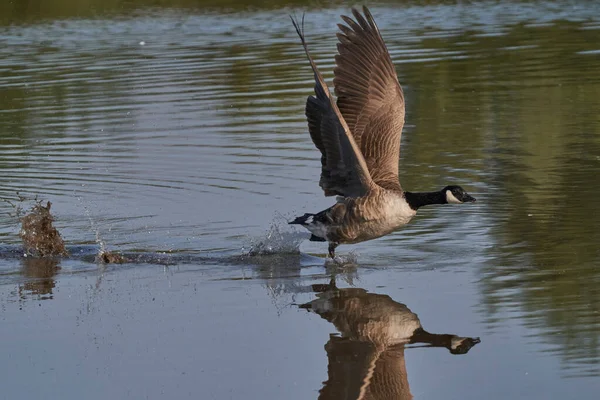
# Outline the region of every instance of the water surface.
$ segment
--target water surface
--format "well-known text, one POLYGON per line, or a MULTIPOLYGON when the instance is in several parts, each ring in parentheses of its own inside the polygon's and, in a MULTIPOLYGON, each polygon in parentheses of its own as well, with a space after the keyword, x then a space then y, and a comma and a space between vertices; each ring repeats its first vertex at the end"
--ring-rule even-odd
POLYGON ((367 294, 384 296, 415 314, 427 332, 482 339, 465 355, 454 355, 443 347, 397 346, 386 353, 402 378, 415 398, 572 398, 596 398, 600 385, 600 215, 596 210, 600 160, 600 11, 594 2, 553 1, 455 4, 443 2, 375 3, 370 6, 394 60, 408 102, 400 161, 402 186, 411 191, 427 191, 458 183, 479 200, 473 205, 424 209, 405 229, 377 240, 338 249, 355 264, 341 268, 325 263, 326 245, 303 241, 298 254, 290 251, 301 238, 284 224, 294 216, 331 206, 318 187, 319 156, 308 135, 302 109, 312 87, 311 74, 287 14, 306 12, 306 34, 313 53, 327 80, 332 78, 336 23, 349 8, 333 4, 313 9, 276 1, 263 8, 190 2, 88 2, 90 7, 74 7, 65 0, 50 8, 0 8, 0 199, 0 270, 0 353, 1 397, 132 398, 339 398, 331 388, 359 380, 376 392, 378 381, 360 373, 369 362, 369 342, 346 350, 338 325, 300 307, 320 297, 319 287, 334 278, 339 288, 365 289, 367 294), (19 196, 51 200, 55 223, 73 256, 67 259, 43 260, 22 257, 15 206, 30 207, 32 200, 19 203, 19 196), (93 261, 100 246, 126 253, 133 263, 103 266, 93 261), (258 241, 278 251, 274 256, 244 256, 258 241), (348 366, 349 376, 338 376, 339 365, 348 366))

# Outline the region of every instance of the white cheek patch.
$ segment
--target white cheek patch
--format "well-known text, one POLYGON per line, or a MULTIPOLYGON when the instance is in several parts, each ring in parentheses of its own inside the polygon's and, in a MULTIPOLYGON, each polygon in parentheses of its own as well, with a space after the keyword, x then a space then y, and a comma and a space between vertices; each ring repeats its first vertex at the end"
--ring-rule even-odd
POLYGON ((446 190, 446 197, 447 203, 454 204, 462 204, 463 202, 459 200, 454 196, 450 190, 446 190))
POLYGON ((464 339, 465 338, 457 337, 452 337, 451 342, 451 348, 454 350, 459 347, 462 343, 464 339))

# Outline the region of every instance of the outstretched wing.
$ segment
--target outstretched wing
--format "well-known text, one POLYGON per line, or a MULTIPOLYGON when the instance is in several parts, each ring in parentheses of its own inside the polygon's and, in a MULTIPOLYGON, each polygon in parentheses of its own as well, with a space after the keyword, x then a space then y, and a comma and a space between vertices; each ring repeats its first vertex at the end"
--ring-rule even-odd
POLYGON ((324 191, 326 196, 339 195, 347 197, 359 197, 365 195, 373 184, 366 163, 345 122, 337 106, 331 96, 328 88, 322 76, 318 70, 308 50, 304 35, 297 22, 292 18, 294 26, 301 40, 314 74, 315 84, 314 90, 316 96, 309 96, 306 105, 306 113, 311 137, 315 145, 321 152, 322 171, 319 185, 324 191))
POLYGON ((405 111, 404 96, 395 69, 388 51, 369 9, 363 7, 364 17, 357 9, 352 9, 355 20, 345 16, 341 16, 347 25, 337 24, 341 31, 337 35, 339 42, 337 46, 339 54, 335 58, 336 62, 334 84, 338 107, 353 135, 355 141, 362 153, 373 181, 380 186, 392 189, 401 190, 398 178, 398 169, 401 135, 404 122, 405 111))

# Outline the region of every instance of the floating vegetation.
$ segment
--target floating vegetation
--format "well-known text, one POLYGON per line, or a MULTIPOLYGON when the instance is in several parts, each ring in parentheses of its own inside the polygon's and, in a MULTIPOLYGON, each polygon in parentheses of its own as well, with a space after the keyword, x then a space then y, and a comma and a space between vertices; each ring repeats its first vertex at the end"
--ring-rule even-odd
POLYGON ((40 257, 53 256, 68 256, 69 254, 66 248, 63 240, 60 234, 53 224, 54 219, 50 212, 51 206, 51 202, 47 201, 46 206, 42 205, 42 201, 36 201, 36 202, 29 213, 20 218, 21 222, 21 228, 19 235, 23 242, 26 254, 40 257))

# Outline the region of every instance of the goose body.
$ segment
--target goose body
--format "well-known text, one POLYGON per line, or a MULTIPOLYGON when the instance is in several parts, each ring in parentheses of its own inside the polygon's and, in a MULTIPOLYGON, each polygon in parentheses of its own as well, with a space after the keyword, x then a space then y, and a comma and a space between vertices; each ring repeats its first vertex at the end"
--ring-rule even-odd
POLYGON ((413 193, 402 190, 398 177, 400 143, 405 111, 404 96, 388 51, 371 14, 367 8, 363 6, 363 14, 352 8, 354 19, 342 16, 347 25, 338 24, 341 31, 337 35, 339 41, 333 80, 337 102, 333 98, 328 87, 309 53, 303 31, 296 21, 292 20, 301 41, 314 74, 315 84, 315 96, 309 96, 306 103, 306 114, 311 139, 321 154, 321 177, 319 183, 326 196, 337 196, 337 204, 316 214, 307 213, 289 223, 302 225, 312 233, 311 241, 329 241, 329 254, 333 259, 337 244, 352 244, 381 237, 407 224, 416 215, 417 209, 425 205, 472 202, 476 201, 459 186, 448 186, 437 192, 413 193))
POLYGON ((331 207, 316 214, 306 214, 295 219, 291 224, 301 224, 313 234, 312 241, 321 241, 325 239, 331 242, 348 244, 357 243, 383 236, 406 224, 416 215, 416 211, 411 208, 401 193, 375 187, 372 192, 365 196, 359 197, 338 197, 338 202, 331 207))

